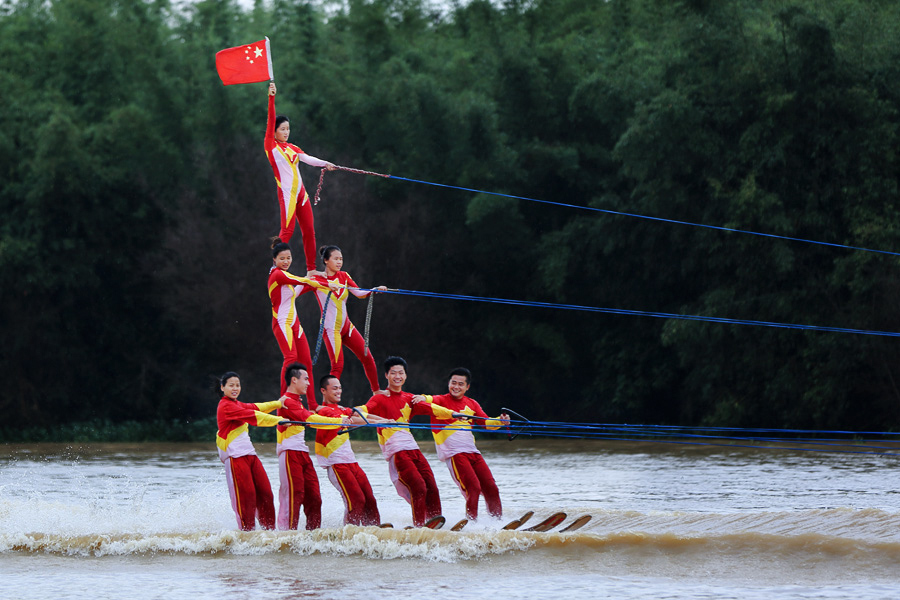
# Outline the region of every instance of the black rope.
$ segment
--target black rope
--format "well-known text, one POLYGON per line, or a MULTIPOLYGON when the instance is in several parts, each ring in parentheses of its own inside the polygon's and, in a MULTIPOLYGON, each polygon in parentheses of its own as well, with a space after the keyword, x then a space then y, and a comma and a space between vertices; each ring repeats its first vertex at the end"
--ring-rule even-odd
POLYGON ((326 313, 330 299, 332 295, 332 291, 330 289, 324 303, 320 319, 320 324, 316 343, 314 356, 311 364, 316 365, 320 352, 324 334, 325 321, 326 313))

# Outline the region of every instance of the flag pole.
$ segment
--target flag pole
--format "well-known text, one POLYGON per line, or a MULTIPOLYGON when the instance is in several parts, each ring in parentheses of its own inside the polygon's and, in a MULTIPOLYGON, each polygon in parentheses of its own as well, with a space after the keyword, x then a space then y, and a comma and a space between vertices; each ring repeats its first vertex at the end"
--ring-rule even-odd
POLYGON ((266 37, 265 35, 266 54, 268 66, 268 71, 270 83, 274 83, 274 76, 273 63, 271 55, 270 46, 270 41, 267 35, 266 37))

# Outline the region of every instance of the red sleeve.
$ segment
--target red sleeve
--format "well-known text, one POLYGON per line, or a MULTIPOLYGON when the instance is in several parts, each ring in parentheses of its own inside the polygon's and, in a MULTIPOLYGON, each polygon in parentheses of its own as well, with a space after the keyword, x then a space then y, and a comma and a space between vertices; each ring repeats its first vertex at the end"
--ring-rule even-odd
POLYGON ((278 415, 286 420, 297 421, 307 421, 308 417, 313 414, 312 412, 303 407, 303 406, 298 400, 289 399, 284 402, 283 408, 279 409, 278 415))
POLYGON ((276 268, 274 274, 274 283, 281 285, 291 285, 300 290, 295 293, 299 296, 315 290, 316 288, 310 284, 312 280, 305 277, 298 276, 283 270, 276 268))
POLYGON ((275 280, 275 282, 281 285, 297 285, 308 286, 310 281, 308 278, 302 276, 298 276, 278 268, 275 268, 273 272, 275 280))
POLYGON ((323 405, 318 412, 319 416, 331 417, 335 417, 339 416, 341 411, 337 408, 331 405, 323 405))
POLYGON ((448 394, 443 394, 439 395, 431 395, 432 402, 441 406, 447 407, 447 400, 452 397, 448 394))
POLYGON ((365 404, 366 411, 369 413, 384 417, 389 418, 387 415, 381 414, 380 409, 379 396, 375 395, 365 404))
POLYGON ((328 279, 318 275, 310 278, 310 284, 306 284, 313 290, 318 289, 326 292, 330 291, 328 279))
POLYGON ((275 146, 275 140, 274 136, 275 130, 275 122, 276 116, 274 102, 274 96, 270 95, 268 97, 268 110, 266 134, 264 142, 264 147, 267 153, 271 151, 275 146))
MULTIPOLYGON (((488 419, 489 417, 483 410, 479 403, 473 399, 465 397, 466 404, 474 411, 474 415, 480 417, 484 419, 488 419)), ((478 424, 484 425, 484 421, 478 424)))
POLYGON ((416 404, 412 404, 411 397, 408 401, 411 408, 410 416, 422 415, 426 415, 430 417, 434 417, 433 411, 429 403, 425 402, 421 402, 416 404))
POLYGON ((238 422, 247 423, 253 425, 257 425, 257 417, 258 409, 256 405, 234 401, 220 402, 217 413, 217 418, 220 430, 225 428, 223 426, 224 422, 238 422))
POLYGON ((271 297, 272 293, 277 289, 286 284, 286 282, 281 269, 273 267, 270 273, 267 285, 271 297))

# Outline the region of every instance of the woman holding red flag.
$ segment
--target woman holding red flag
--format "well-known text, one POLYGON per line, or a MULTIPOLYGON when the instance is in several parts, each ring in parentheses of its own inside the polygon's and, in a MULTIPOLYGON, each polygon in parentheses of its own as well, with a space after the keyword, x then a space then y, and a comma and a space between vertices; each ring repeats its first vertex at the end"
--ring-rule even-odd
POLYGON ((299 162, 333 171, 335 167, 332 163, 311 156, 295 145, 288 143, 290 132, 290 122, 286 116, 276 116, 274 102, 276 87, 274 83, 270 83, 269 90, 267 128, 265 140, 265 151, 273 170, 276 181, 281 223, 279 237, 284 243, 289 244, 297 222, 300 226, 308 275, 315 271, 316 261, 316 245, 313 214, 311 201, 304 187, 299 170, 299 162))

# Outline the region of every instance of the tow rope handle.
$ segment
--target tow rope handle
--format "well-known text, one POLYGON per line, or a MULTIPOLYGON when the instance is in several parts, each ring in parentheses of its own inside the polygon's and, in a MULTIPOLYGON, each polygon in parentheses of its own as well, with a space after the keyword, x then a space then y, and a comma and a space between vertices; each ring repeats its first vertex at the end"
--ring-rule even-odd
POLYGON ((512 410, 502 406, 501 411, 505 413, 511 414, 516 417, 523 422, 522 426, 514 433, 507 427, 508 437, 508 441, 513 441, 517 436, 523 432, 530 422, 528 419, 512 410))

